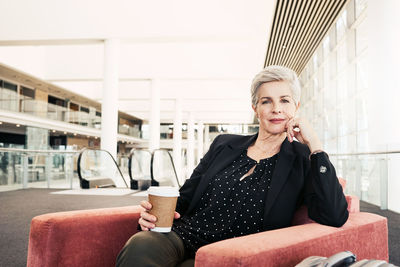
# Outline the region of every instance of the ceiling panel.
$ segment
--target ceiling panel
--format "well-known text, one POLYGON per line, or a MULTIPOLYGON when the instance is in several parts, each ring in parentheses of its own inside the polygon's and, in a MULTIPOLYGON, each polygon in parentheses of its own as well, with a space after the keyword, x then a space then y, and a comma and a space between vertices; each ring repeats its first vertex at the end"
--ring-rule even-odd
POLYGON ((322 0, 318 1, 304 0, 277 0, 273 23, 271 30, 267 53, 265 61, 265 66, 272 65, 280 65, 288 67, 300 74, 327 32, 330 27, 335 21, 338 15, 348 0, 322 0))

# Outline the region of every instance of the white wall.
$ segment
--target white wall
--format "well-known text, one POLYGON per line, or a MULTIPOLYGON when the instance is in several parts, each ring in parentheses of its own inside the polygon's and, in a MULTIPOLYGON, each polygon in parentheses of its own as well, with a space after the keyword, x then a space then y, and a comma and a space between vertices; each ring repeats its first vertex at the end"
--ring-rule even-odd
POLYGON ((369 109, 369 125, 373 126, 369 131, 371 144, 373 149, 389 149, 393 145, 400 142, 400 78, 400 36, 399 32, 400 24, 400 16, 397 14, 400 9, 400 1, 395 0, 373 1, 368 1, 368 15, 367 19, 369 32, 368 49, 369 82, 370 92, 368 105, 369 109))
MULTIPOLYGON (((369 115, 369 119, 368 123, 372 126, 369 131, 369 138, 372 150, 400 150, 400 72, 400 36, 399 32, 400 24, 400 16, 397 14, 400 9, 400 1, 393 0, 375 1, 372 0, 368 2, 368 23, 369 34, 368 47, 369 79, 370 93, 368 105, 369 115)), ((400 155, 390 155, 388 165, 388 208, 393 211, 400 212, 400 155)))

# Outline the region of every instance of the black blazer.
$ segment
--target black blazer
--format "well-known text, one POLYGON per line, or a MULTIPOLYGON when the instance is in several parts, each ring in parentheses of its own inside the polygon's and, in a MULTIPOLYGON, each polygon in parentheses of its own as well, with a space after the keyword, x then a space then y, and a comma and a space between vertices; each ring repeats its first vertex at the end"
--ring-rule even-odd
MULTIPOLYGON (((282 144, 280 150, 265 204, 264 211, 264 230, 276 229, 290 226, 296 209, 304 202, 308 207, 308 214, 311 219, 322 224, 339 227, 345 223, 348 217, 347 204, 342 188, 337 179, 335 170, 326 153, 319 153, 312 155, 310 161, 309 156, 310 152, 307 146, 295 141, 291 143, 286 138, 282 144)), ((257 135, 245 136, 225 134, 217 136, 189 179, 181 187, 176 210, 182 215, 191 214, 205 191, 210 179, 214 178, 216 174, 232 162, 257 139, 257 135)))

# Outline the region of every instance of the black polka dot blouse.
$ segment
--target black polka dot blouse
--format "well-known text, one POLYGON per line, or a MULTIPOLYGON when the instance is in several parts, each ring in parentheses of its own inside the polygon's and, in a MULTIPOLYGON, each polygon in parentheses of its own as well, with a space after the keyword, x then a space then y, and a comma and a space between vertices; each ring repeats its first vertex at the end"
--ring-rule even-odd
POLYGON ((190 256, 194 257, 196 251, 201 247, 210 243, 230 238, 256 233, 262 230, 265 200, 270 187, 273 171, 277 160, 278 154, 272 157, 260 160, 259 163, 247 156, 247 149, 241 155, 211 180, 206 190, 198 204, 192 213, 184 216, 180 220, 175 220, 172 230, 181 237, 190 256), (245 176, 255 164, 256 166, 252 174, 245 176))

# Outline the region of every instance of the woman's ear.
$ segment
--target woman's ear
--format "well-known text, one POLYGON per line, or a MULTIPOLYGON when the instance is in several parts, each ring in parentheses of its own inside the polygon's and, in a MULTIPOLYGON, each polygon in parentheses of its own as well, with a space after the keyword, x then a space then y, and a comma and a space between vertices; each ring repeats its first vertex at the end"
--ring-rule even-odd
POLYGON ((256 108, 253 104, 252 107, 252 108, 255 113, 255 114, 258 119, 258 115, 256 109, 256 108))

